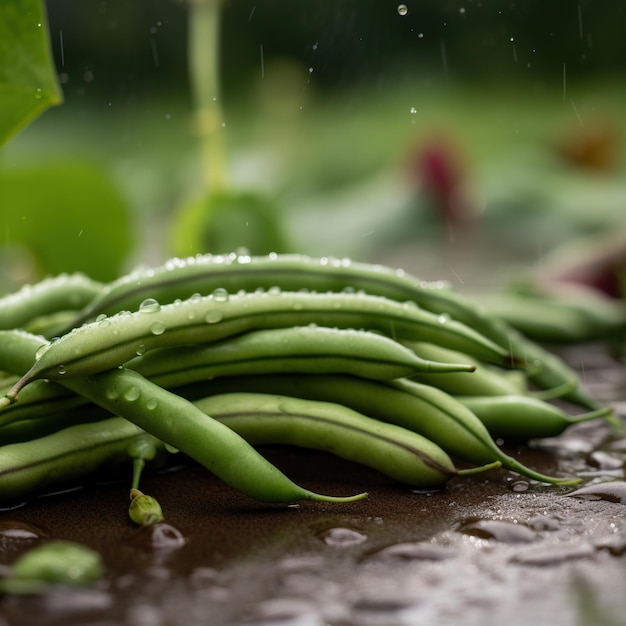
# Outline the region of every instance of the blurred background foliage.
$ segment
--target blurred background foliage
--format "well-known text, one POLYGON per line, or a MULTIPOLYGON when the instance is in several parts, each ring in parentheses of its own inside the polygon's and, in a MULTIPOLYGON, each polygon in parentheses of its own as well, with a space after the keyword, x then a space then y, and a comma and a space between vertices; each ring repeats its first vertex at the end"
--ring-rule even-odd
POLYGON ((566 240, 623 228, 626 193, 623 153, 626 41, 623 37, 626 8, 621 2, 460 1, 314 0, 225 0, 222 4, 219 61, 228 181, 227 189, 204 190, 188 71, 188 4, 180 0, 46 0, 52 51, 65 103, 45 113, 0 150, 0 209, 2 215, 0 292, 52 273, 81 270, 106 281, 137 264, 159 263, 172 254, 221 253, 244 247, 258 254, 276 250, 351 257, 403 266, 426 278, 445 278, 461 286, 511 268, 525 267, 566 240))

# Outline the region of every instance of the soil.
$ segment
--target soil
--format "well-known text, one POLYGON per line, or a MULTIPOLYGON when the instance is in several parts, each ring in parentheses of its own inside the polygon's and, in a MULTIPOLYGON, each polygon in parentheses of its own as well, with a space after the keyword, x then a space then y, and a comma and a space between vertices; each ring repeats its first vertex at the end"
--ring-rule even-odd
MULTIPOLYGON (((127 490, 117 482, 35 499, 17 509, 0 511, 0 564, 9 565, 25 549, 52 538, 80 541, 99 551, 107 567, 104 579, 85 589, 54 589, 38 595, 1 597, 0 626, 89 624, 93 626, 207 626, 393 626, 455 624, 488 626, 556 623, 560 625, 621 625, 626 609, 626 485, 623 481, 626 446, 602 421, 573 427, 557 438, 518 445, 503 441, 506 451, 539 471, 561 475, 580 474, 592 493, 571 496, 574 489, 536 484, 503 470, 454 479, 441 491, 418 493, 396 485, 375 472, 324 454, 281 448, 265 449, 267 456, 300 484, 329 493, 344 494, 367 490, 370 498, 347 504, 262 505, 235 492, 198 466, 189 465, 143 479, 142 489, 160 500, 167 522, 140 531, 126 518, 127 490)), ((597 397, 626 412, 624 367, 599 346, 585 346, 567 351, 567 360, 580 366, 585 383, 597 397)))

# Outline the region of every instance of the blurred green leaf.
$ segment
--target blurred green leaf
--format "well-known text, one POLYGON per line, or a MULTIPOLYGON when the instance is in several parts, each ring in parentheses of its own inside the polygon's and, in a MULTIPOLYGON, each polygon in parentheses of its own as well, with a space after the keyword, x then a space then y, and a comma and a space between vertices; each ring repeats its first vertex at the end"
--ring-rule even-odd
POLYGON ((98 280, 110 280, 118 276, 133 244, 129 211, 125 201, 105 173, 87 165, 59 164, 26 169, 14 169, 0 170, 0 204, 3 208, 0 246, 21 247, 28 250, 39 275, 81 271, 98 280))
POLYGON ((0 146, 47 108, 62 103, 62 97, 51 55, 46 16, 42 0, 1 0, 0 5, 0 146))
POLYGON ((252 192, 240 191, 230 191, 213 194, 203 198, 193 200, 182 206, 176 216, 172 231, 172 241, 173 253, 182 256, 208 252, 216 254, 226 254, 243 248, 255 256, 272 252, 285 252, 288 248, 276 205, 262 196, 252 192))

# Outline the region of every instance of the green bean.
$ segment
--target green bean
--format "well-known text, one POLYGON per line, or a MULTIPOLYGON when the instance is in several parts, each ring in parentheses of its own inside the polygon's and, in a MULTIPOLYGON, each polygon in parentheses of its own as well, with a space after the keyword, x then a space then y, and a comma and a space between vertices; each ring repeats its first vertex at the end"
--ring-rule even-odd
POLYGON ((26 285, 17 292, 3 296, 0 300, 0 329, 10 329, 23 327, 39 317, 70 310, 75 311, 84 307, 100 294, 103 285, 80 273, 63 274, 43 280, 33 285, 26 285))
POLYGON ((252 290, 277 286, 285 290, 308 289, 322 291, 358 290, 400 301, 413 301, 422 308, 437 315, 448 315, 474 329, 512 354, 513 358, 522 361, 531 359, 542 366, 533 375, 534 382, 541 388, 552 389, 573 382, 572 389, 566 394, 567 400, 595 410, 599 405, 578 383, 578 378, 565 362, 527 339, 503 321, 440 281, 430 282, 421 280, 402 271, 381 266, 327 258, 315 259, 298 255, 270 255, 266 257, 251 257, 244 255, 213 256, 205 255, 188 259, 171 259, 159 267, 140 270, 122 277, 104 289, 62 332, 66 331, 102 313, 113 314, 124 309, 136 309, 145 298, 154 298, 163 302, 170 302, 178 298, 187 298, 195 292, 208 293, 217 288, 224 288, 233 292, 239 289, 252 290))
POLYGON ((446 451, 450 456, 478 465, 499 461, 503 467, 540 482, 565 485, 579 483, 579 479, 551 477, 534 471, 503 452, 497 445, 483 424, 472 412, 451 396, 433 387, 404 379, 392 381, 376 381, 347 376, 331 375, 288 375, 274 376, 264 376, 224 378, 178 389, 178 393, 194 399, 214 393, 243 392, 256 392, 273 393, 307 399, 341 404, 370 417, 395 424, 423 435, 446 451))
MULTIPOLYGON (((63 381, 64 386, 114 414, 127 419, 166 444, 182 451, 227 483, 247 495, 260 501, 283 502, 306 500, 336 502, 347 502, 366 497, 365 493, 343 497, 318 494, 295 484, 251 447, 248 443, 227 427, 214 420, 207 419, 206 415, 185 399, 159 387, 132 370, 118 368, 88 377, 63 381)), ((12 360, 4 345, 0 352, 7 362, 12 362, 18 371, 28 368, 27 362, 32 363, 38 350, 45 344, 41 338, 23 332, 13 334, 9 343, 13 352, 12 360)), ((95 427, 95 424, 80 424, 85 428, 95 427)), ((48 437, 62 436, 63 430, 48 437)), ((14 446, 26 445, 33 442, 25 442, 14 446)))
POLYGON ((499 463, 466 470, 457 470, 449 457, 440 447, 418 434, 395 425, 372 419, 338 404, 259 393, 229 393, 205 398, 194 402, 200 409, 229 427, 253 444, 284 444, 326 451, 351 461, 373 468, 398 481, 419 488, 439 488, 455 475, 465 475, 499 466, 499 463))
POLYGON ((131 462, 130 447, 140 439, 148 439, 158 452, 155 456, 157 465, 164 457, 166 451, 160 442, 133 424, 120 418, 112 418, 88 424, 78 424, 42 437, 24 442, 1 446, 0 459, 0 497, 2 501, 23 497, 33 492, 77 482, 94 472, 123 467, 131 462))
POLYGON ((622 303, 607 297, 593 296, 587 291, 578 290, 572 295, 561 294, 519 293, 501 293, 497 295, 481 296, 481 303, 491 314, 499 317, 531 339, 544 343, 579 342, 606 339, 617 334, 623 333, 626 328, 626 312, 622 303))
POLYGON ((5 397, 11 402, 15 400, 20 389, 33 380, 40 378, 61 379, 91 375, 123 364, 138 354, 155 348, 215 341, 251 330, 305 325, 311 323, 330 327, 365 328, 385 333, 389 336, 438 342, 488 360, 504 363, 508 361, 506 352, 463 325, 448 319, 441 319, 410 304, 401 304, 384 298, 359 294, 342 294, 274 293, 229 295, 222 292, 213 296, 192 298, 186 301, 160 306, 155 302, 134 313, 121 314, 77 328, 55 341, 49 343, 38 352, 36 362, 5 397))
POLYGON ((457 400, 473 412, 485 425, 492 436, 498 438, 527 440, 533 438, 550 437, 559 435, 567 428, 572 425, 596 419, 609 419, 614 414, 611 408, 604 408, 571 417, 561 409, 551 404, 529 396, 511 395, 484 397, 477 396, 467 397, 457 397, 457 400))
POLYGON ((417 372, 433 372, 444 373, 464 371, 469 373, 476 368, 473 364, 434 361, 421 358, 412 351, 388 337, 367 331, 333 328, 312 325, 304 327, 293 327, 254 331, 209 344, 171 348, 156 349, 127 362, 126 367, 138 371, 149 378, 167 374, 168 386, 172 386, 172 378, 177 371, 181 372, 181 376, 197 378, 198 374, 192 374, 191 370, 201 370, 206 378, 237 374, 293 372, 304 373, 348 373, 374 379, 391 379, 411 375, 417 372))
POLYGON ((447 349, 435 344, 423 342, 402 342, 423 358, 440 362, 461 362, 470 363, 475 366, 475 370, 469 375, 465 372, 452 373, 444 377, 436 373, 419 373, 413 374, 409 377, 417 382, 435 386, 453 395, 493 395, 523 393, 526 389, 526 376, 524 370, 505 370, 485 363, 458 352, 447 349))
POLYGON ((70 394, 69 396, 77 406, 65 410, 61 408, 35 417, 30 417, 23 415, 5 424, 0 425, 0 446, 23 442, 50 434, 65 428, 82 423, 89 423, 101 420, 111 415, 110 413, 92 405, 87 400, 76 394, 70 394))

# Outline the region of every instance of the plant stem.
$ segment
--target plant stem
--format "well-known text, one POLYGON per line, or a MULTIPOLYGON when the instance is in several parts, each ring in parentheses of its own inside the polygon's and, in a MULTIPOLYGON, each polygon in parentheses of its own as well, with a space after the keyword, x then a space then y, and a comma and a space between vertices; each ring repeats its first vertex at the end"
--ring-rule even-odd
POLYGON ((203 187, 205 192, 214 192, 226 187, 226 163, 223 132, 223 114, 221 105, 219 80, 220 10, 222 0, 190 0, 188 34, 188 61, 191 86, 194 104, 195 130, 200 142, 203 187))

